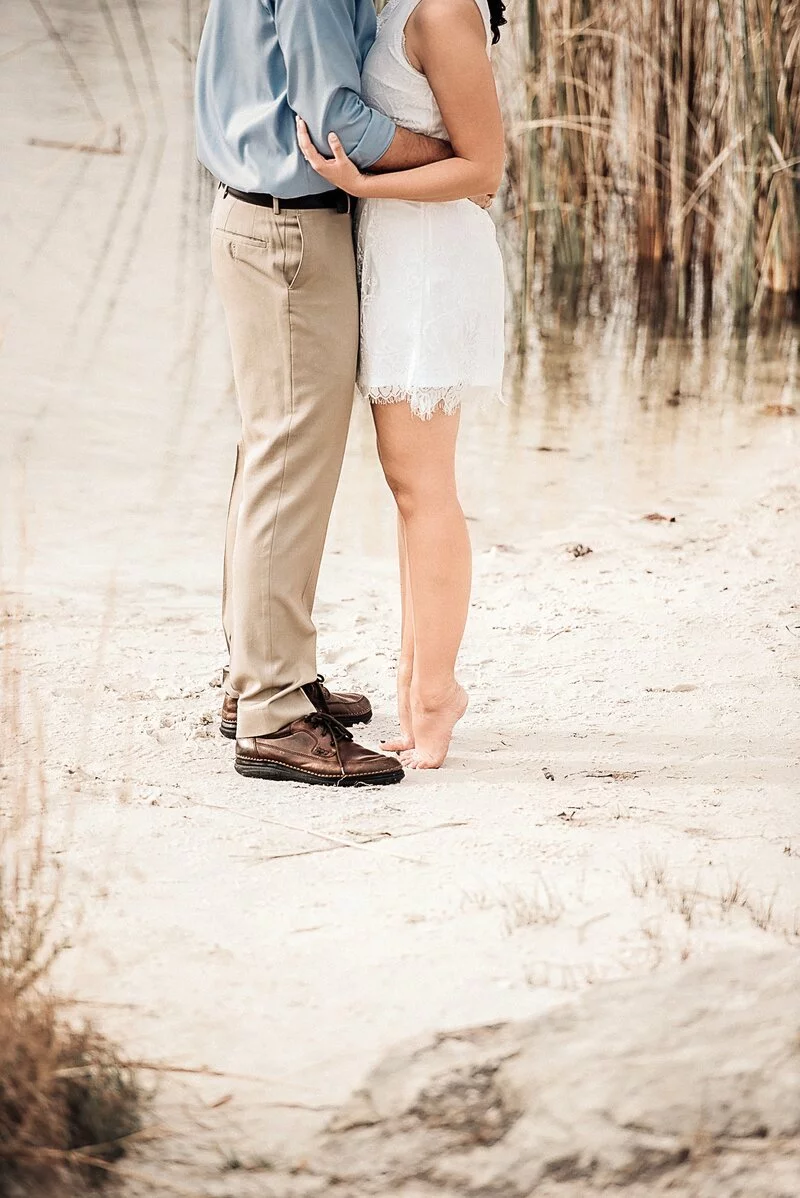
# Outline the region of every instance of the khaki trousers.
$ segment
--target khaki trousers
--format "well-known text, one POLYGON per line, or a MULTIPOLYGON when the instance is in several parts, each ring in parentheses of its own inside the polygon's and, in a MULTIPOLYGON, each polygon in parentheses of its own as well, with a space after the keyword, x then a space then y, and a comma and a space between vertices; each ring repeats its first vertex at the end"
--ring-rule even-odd
POLYGON ((230 652, 229 692, 239 696, 238 737, 267 735, 314 709, 300 688, 317 677, 316 632, 312 617, 317 580, 334 496, 339 481, 354 394, 358 344, 358 306, 351 219, 333 210, 284 210, 279 213, 232 198, 219 190, 212 219, 212 266, 228 327, 242 427, 227 526, 223 596, 223 622, 230 652))

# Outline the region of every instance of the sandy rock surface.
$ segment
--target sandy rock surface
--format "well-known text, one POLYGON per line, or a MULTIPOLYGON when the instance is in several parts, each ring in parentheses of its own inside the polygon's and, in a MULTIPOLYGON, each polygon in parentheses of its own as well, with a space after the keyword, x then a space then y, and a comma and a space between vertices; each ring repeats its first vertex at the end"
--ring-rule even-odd
POLYGON ((309 1171, 324 1178, 329 1193, 355 1198, 377 1194, 501 1195, 505 1198, 526 1198, 557 1182, 565 1193, 596 1193, 646 1182, 671 1193, 687 1192, 705 1172, 707 1187, 716 1175, 719 1195, 752 1192, 758 1176, 776 1169, 765 1194, 792 1196, 800 1186, 800 961, 795 953, 762 956, 723 954, 652 977, 611 984, 537 1019, 438 1034, 394 1050, 371 1072, 364 1087, 338 1112, 306 1162, 309 1171))

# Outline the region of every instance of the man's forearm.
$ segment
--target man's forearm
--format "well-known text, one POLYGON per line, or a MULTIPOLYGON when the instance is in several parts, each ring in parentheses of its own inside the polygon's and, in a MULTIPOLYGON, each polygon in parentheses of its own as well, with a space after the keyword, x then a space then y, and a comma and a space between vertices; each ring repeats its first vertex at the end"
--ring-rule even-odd
POLYGON ((369 172, 391 172, 410 169, 449 159, 453 156, 453 150, 449 142, 424 135, 414 133, 399 126, 389 147, 382 157, 369 168, 369 172))

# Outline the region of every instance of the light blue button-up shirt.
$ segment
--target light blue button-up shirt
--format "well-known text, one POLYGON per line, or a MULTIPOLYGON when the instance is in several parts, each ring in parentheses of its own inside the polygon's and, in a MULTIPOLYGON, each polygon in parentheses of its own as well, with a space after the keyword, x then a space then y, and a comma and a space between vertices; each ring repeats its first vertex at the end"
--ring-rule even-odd
POLYGON ((360 95, 362 65, 376 35, 376 15, 372 0, 211 0, 198 54, 195 103, 198 158, 218 180, 238 190, 272 194, 284 199, 331 190, 330 185, 311 169, 297 146, 295 115, 304 116, 317 147, 328 155, 327 135, 335 130, 349 155, 361 169, 367 169, 385 154, 394 136, 395 126, 388 118, 365 105, 360 95))

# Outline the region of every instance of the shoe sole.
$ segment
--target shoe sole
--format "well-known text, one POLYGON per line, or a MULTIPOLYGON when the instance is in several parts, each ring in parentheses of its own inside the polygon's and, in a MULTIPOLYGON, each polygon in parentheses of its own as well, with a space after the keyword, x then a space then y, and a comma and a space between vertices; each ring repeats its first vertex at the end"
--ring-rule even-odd
MULTIPOLYGON (((223 737, 228 739, 235 740, 237 736, 237 726, 236 721, 222 720, 220 724, 220 731, 223 737)), ((373 716, 371 712, 368 715, 356 717, 346 717, 337 721, 346 727, 351 727, 359 725, 365 725, 371 722, 373 716)))
POLYGON ((334 786, 367 786, 396 784, 402 781, 405 775, 404 770, 399 769, 372 775, 346 775, 342 777, 317 775, 310 772, 286 766, 264 762, 253 762, 236 758, 235 771, 245 777, 276 781, 287 781, 313 785, 334 786))

